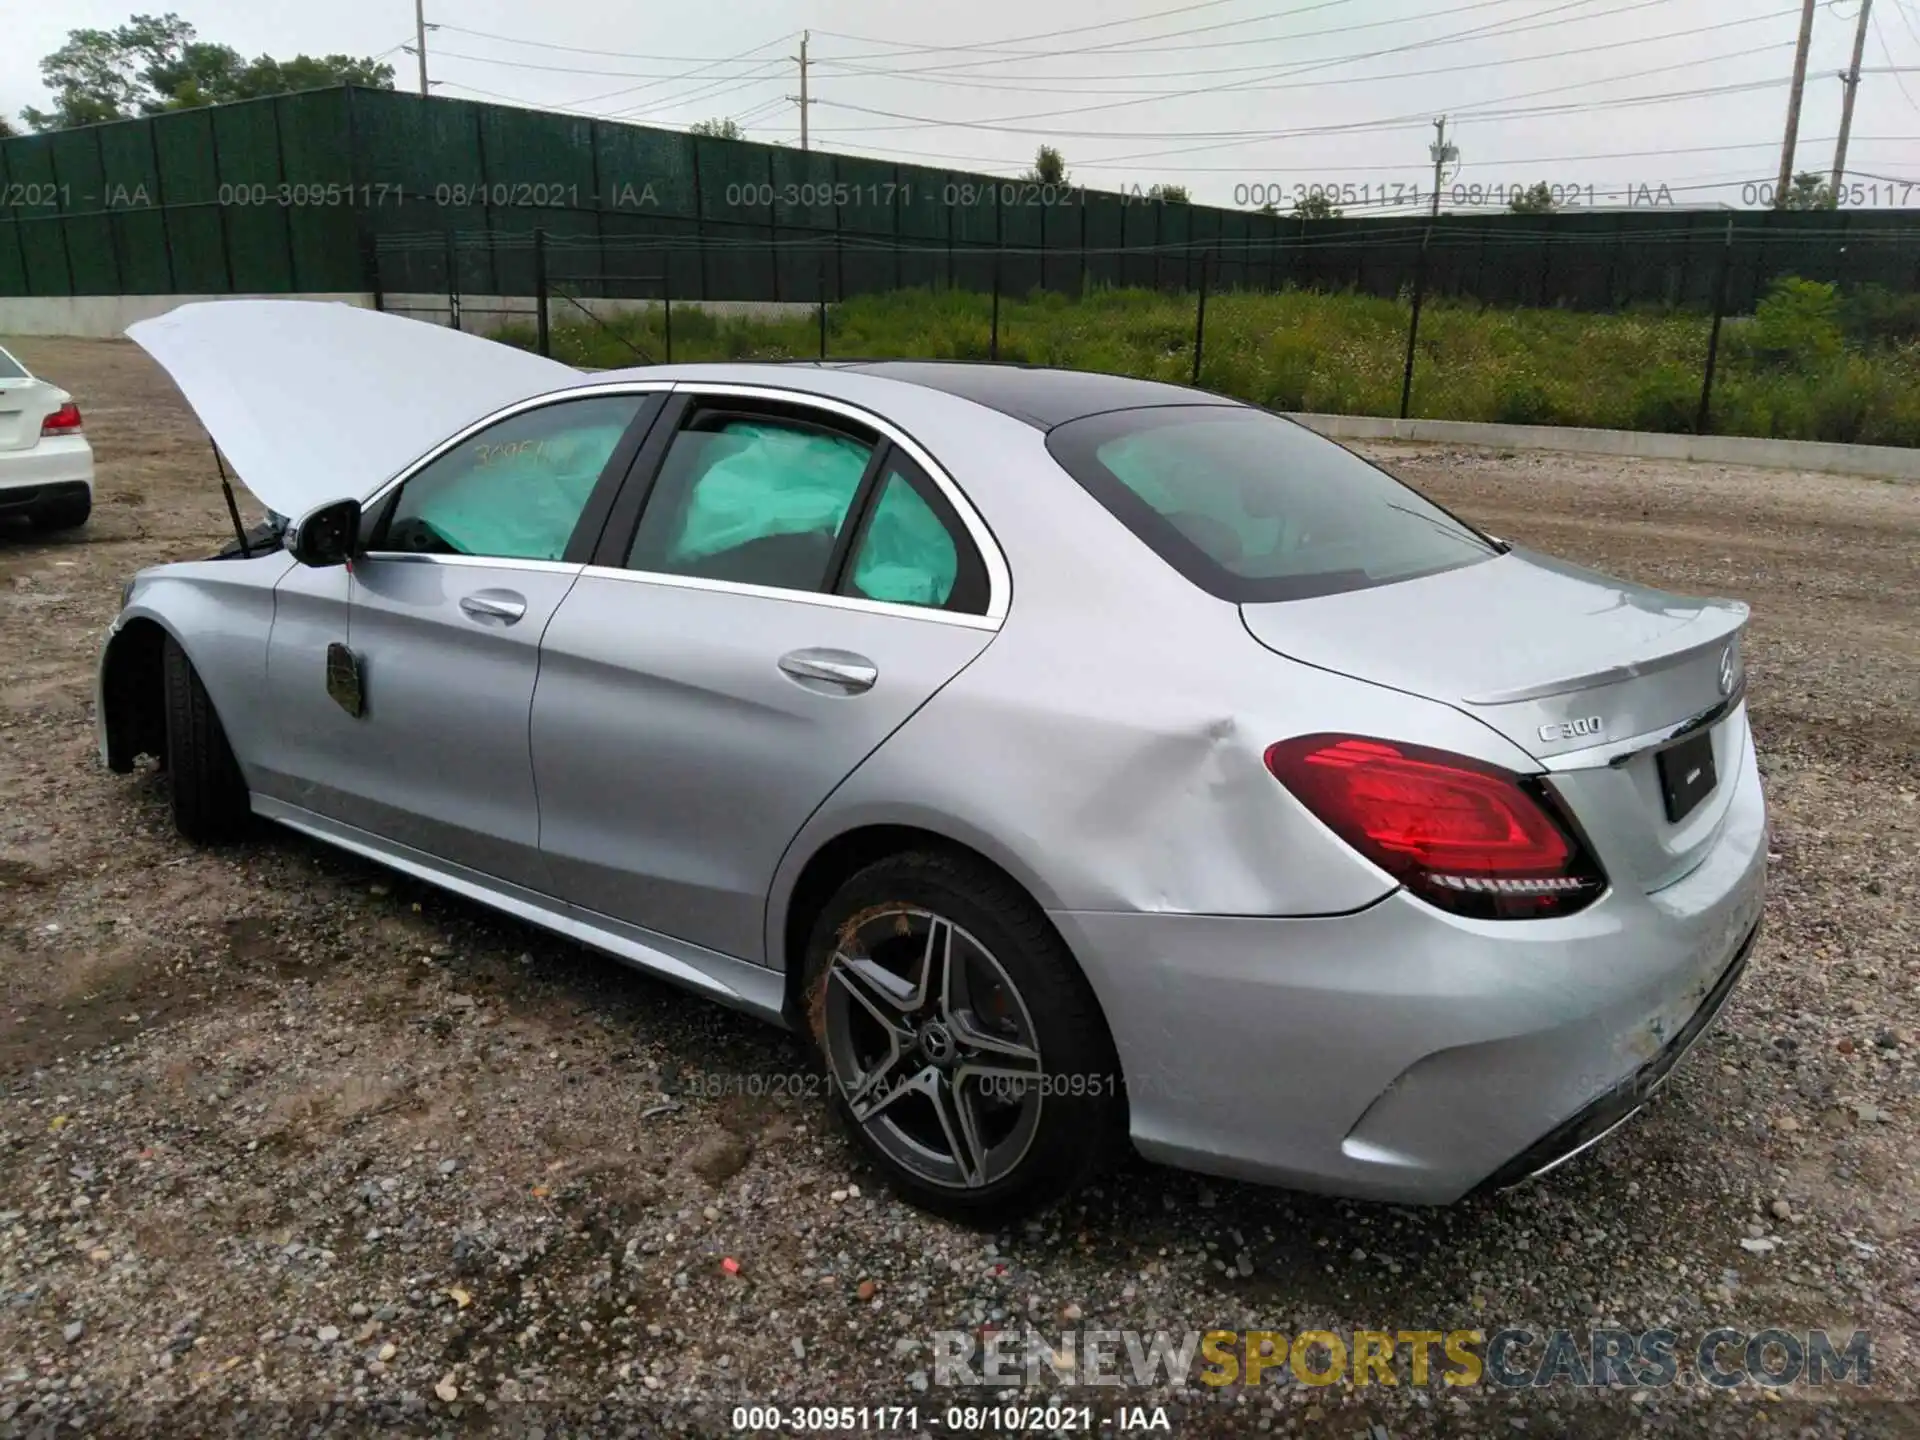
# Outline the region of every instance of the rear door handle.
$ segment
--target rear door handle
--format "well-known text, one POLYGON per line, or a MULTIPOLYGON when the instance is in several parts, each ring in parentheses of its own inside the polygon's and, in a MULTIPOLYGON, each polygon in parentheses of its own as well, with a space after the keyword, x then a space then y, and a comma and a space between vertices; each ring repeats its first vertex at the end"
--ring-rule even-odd
POLYGON ((790 652, 780 658, 778 664, 783 673, 806 688, 829 694, 859 694, 871 689, 877 680, 878 668, 865 657, 849 651, 826 648, 809 648, 790 652))
POLYGON ((475 592, 461 598, 459 604, 463 612, 478 623, 496 626, 513 625, 525 615, 527 604, 523 596, 509 590, 495 589, 475 592))

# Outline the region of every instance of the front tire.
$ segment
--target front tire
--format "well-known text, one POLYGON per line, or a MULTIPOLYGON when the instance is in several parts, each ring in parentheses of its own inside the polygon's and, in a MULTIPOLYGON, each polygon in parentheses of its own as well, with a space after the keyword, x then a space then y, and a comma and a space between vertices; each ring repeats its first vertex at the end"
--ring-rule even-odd
POLYGON ((816 920, 805 961, 806 1036, 828 1077, 835 1108, 897 1190, 918 1206, 966 1223, 989 1226, 1037 1209, 1087 1182, 1120 1149, 1126 1135, 1125 1104, 1112 1042, 1088 983, 1039 907, 1006 876, 967 856, 915 851, 877 861, 845 882, 816 920))
POLYGON ((30 521, 36 529, 43 531, 58 531, 78 528, 86 523, 91 513, 92 499, 90 492, 82 492, 41 503, 30 512, 30 521))
POLYGON ((170 636, 164 641, 163 674, 166 732, 166 767, 169 773, 173 816, 180 834, 197 844, 210 844, 238 838, 246 830, 251 814, 248 789, 208 694, 182 647, 170 636))

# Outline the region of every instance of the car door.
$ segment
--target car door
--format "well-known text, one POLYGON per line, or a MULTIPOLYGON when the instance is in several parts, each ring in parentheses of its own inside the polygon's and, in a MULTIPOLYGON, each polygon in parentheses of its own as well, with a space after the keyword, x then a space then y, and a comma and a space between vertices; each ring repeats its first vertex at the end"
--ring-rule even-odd
POLYGON ((741 959, 764 962, 762 927, 770 877, 794 833, 843 778, 987 645, 1005 607, 1004 566, 958 492, 932 478, 932 461, 882 422, 830 402, 698 389, 677 395, 615 507, 599 550, 557 612, 544 640, 531 722, 543 855, 561 896, 582 909, 741 959))
POLYGON ((632 391, 537 401, 460 436, 369 504, 363 521, 364 553, 337 570, 295 567, 279 588, 265 699, 279 732, 272 792, 281 800, 436 859, 545 894, 552 888, 540 858, 528 725, 542 633, 580 572, 638 437, 662 402, 661 394, 632 391))

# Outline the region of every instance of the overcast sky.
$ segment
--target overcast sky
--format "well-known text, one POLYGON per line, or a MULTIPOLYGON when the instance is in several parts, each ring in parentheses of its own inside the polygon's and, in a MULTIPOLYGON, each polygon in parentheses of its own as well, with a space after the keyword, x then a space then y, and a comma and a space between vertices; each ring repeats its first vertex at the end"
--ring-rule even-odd
MULTIPOLYGON (((1604 205, 1655 196, 1663 184, 1678 203, 1740 203, 1776 173, 1800 8, 1797 0, 1057 0, 1046 6, 991 0, 912 6, 874 0, 749 0, 666 6, 576 0, 426 0, 434 93, 569 109, 679 128, 706 117, 736 117, 752 139, 797 143, 798 38, 810 28, 813 147, 1015 174, 1043 141, 1059 147, 1077 181, 1114 189, 1174 180, 1208 203, 1291 202, 1296 186, 1331 182, 1395 199, 1430 182, 1431 117, 1446 113, 1461 156, 1447 189, 1550 180, 1604 205)), ((207 38, 252 54, 383 54, 405 88, 417 86, 409 0, 181 0, 176 9, 207 38)), ((1848 170, 1862 186, 1882 177, 1915 182, 1910 192, 1882 187, 1867 203, 1920 205, 1920 0, 1874 0, 1848 170)), ((0 57, 0 109, 47 105, 36 62, 74 27, 123 24, 130 0, 12 4, 0 57)), ((1829 170, 1860 0, 1830 0, 1818 8, 1796 169, 1829 170)))

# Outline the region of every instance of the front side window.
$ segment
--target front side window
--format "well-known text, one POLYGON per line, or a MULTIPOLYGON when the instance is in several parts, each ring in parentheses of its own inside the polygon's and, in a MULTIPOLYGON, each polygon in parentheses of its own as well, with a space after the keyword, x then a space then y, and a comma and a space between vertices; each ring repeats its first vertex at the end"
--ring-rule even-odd
POLYGON ((404 483, 386 521, 369 548, 377 550, 559 561, 616 444, 647 397, 635 394, 563 401, 518 414, 474 434, 421 469, 404 483))
POLYGON ((784 418, 718 412, 700 415, 674 438, 650 493, 627 558, 630 569, 807 591, 824 589, 836 557, 836 546, 873 455, 873 443, 848 434, 784 418))
POLYGON ((1239 603, 1295 599, 1365 588, 1472 564, 1499 553, 1494 542, 1351 452, 1296 424, 1248 407, 1170 406, 1109 412, 1070 422, 1050 431, 1046 445, 1059 463, 1144 542, 1204 590, 1239 603))

